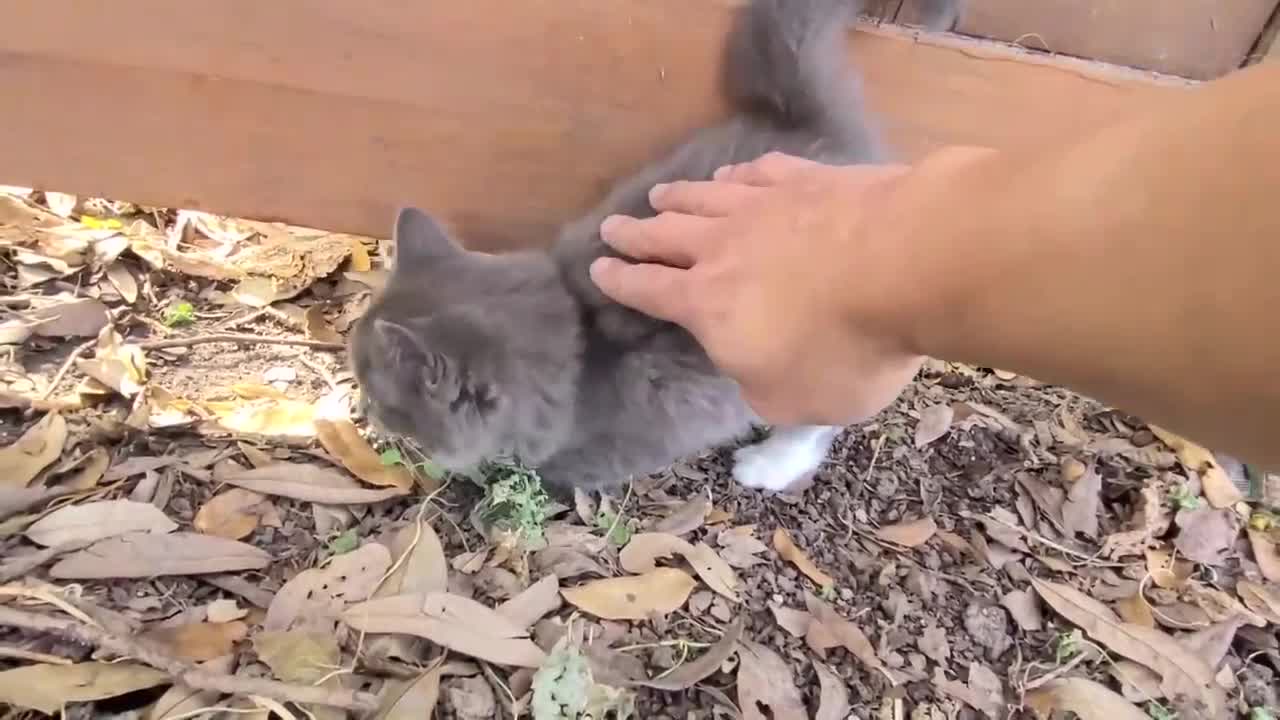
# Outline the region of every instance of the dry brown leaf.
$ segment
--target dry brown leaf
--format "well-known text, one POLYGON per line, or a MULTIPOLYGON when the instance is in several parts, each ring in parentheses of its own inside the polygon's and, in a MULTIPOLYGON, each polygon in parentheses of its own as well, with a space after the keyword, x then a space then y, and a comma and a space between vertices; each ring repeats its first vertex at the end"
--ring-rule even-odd
POLYGON ((0 704, 36 710, 47 715, 57 715, 64 705, 115 697, 172 682, 167 673, 136 663, 84 662, 66 665, 31 664, 0 672, 0 704))
POLYGON ((158 628, 144 632, 140 637, 144 642, 158 646, 171 655, 190 662, 205 662, 230 654, 236 642, 248 636, 249 626, 244 622, 239 620, 223 623, 205 622, 158 628))
POLYGON ((24 488, 43 470, 60 457, 66 442, 68 433, 65 419, 58 412, 50 412, 26 431, 15 443, 0 449, 0 486, 24 488))
POLYGON ((1061 469, 1066 495, 1062 508, 1063 528, 1069 537, 1079 533, 1091 538, 1096 538, 1098 531, 1098 518, 1101 487, 1101 476, 1092 464, 1086 465, 1076 460, 1068 458, 1064 460, 1061 469))
POLYGON ((1209 450, 1175 433, 1154 425, 1148 425, 1151 432, 1175 453, 1180 463, 1186 468, 1199 474, 1203 493, 1213 508, 1228 508, 1243 500, 1244 496, 1231 480, 1225 470, 1209 450))
POLYGON ((131 305, 136 301, 139 289, 137 282, 132 273, 124 263, 114 263, 107 267, 106 276, 109 282, 126 302, 131 305))
POLYGON ((1255 583, 1247 580, 1240 580, 1236 587, 1237 593, 1247 608, 1272 623, 1280 626, 1280 586, 1255 583))
POLYGON ((876 538, 905 547, 914 548, 927 542, 937 531, 937 525, 931 516, 925 516, 918 519, 882 527, 875 532, 876 538))
POLYGON ((275 397, 261 397, 240 401, 212 401, 203 403, 205 407, 217 417, 212 428, 231 432, 293 438, 309 438, 315 436, 316 403, 275 397))
POLYGON ((752 526, 745 526, 721 532, 716 542, 720 545, 719 555, 731 566, 740 569, 746 569, 767 561, 757 555, 768 550, 768 546, 751 534, 752 526))
POLYGON ((248 615, 248 610, 239 607, 235 599, 220 599, 210 602, 206 607, 206 618, 209 623, 224 623, 242 619, 248 615))
MULTIPOLYGON (((304 629, 297 623, 316 623, 318 627, 326 628, 343 606, 364 601, 371 597, 377 585, 391 565, 392 559, 388 548, 378 543, 369 542, 352 551, 334 556, 323 567, 306 569, 291 579, 276 593, 262 625, 266 630, 281 630, 304 629)), ((310 624, 305 629, 315 629, 310 624)))
POLYGON ((447 593, 411 593, 372 600, 349 607, 342 615, 343 622, 357 630, 372 633, 394 633, 418 636, 459 653, 501 665, 537 668, 545 659, 545 653, 527 637, 526 631, 504 616, 472 600, 447 593))
POLYGON ((87 454, 78 462, 75 475, 69 479, 62 481, 58 484, 78 491, 93 489, 101 481, 110 464, 110 455, 106 449, 101 447, 96 447, 87 454))
MULTIPOLYGON (((178 680, 148 709, 145 720, 171 720, 179 716, 185 716, 193 711, 214 705, 222 694, 216 691, 192 689, 178 680)), ((225 675, 233 673, 235 658, 233 654, 198 664, 199 670, 225 675)))
POLYGON ((63 579, 142 578, 166 575, 186 575, 260 569, 270 564, 271 558, 265 551, 241 542, 194 533, 182 532, 161 535, 148 532, 135 532, 100 541, 85 549, 64 557, 49 570, 52 577, 63 579))
POLYGON ((107 306, 97 299, 83 298, 68 301, 52 306, 42 308, 31 313, 32 319, 40 322, 30 328, 35 335, 45 337, 81 337, 88 338, 97 337, 109 323, 110 319, 107 306))
POLYGON ((696 659, 683 664, 658 678, 639 680, 634 680, 632 684, 673 692, 687 690, 721 669, 725 661, 738 649, 744 628, 744 619, 739 617, 726 627, 720 639, 696 659))
POLYGON ((800 638, 805 637, 814 618, 806 611, 773 604, 769 604, 769 607, 778 626, 794 637, 800 638))
POLYGON ((147 379, 147 362, 141 347, 135 344, 125 343, 119 334, 109 326, 103 328, 98 338, 93 359, 76 359, 76 367, 94 381, 126 397, 133 397, 141 391, 147 379))
POLYGON ((739 644, 738 693, 738 704, 745 720, 808 720, 808 714, 788 663, 774 651, 760 644, 747 640, 741 640, 739 644), (761 710, 767 710, 767 715, 761 710))
POLYGON ((611 620, 646 620, 651 613, 665 615, 683 606, 697 582, 688 574, 678 569, 663 567, 641 575, 596 580, 561 591, 565 600, 582 610, 599 618, 611 620))
POLYGON ((226 483, 265 494, 330 505, 365 504, 374 503, 405 495, 407 491, 394 487, 379 489, 368 488, 350 479, 337 470, 306 464, 278 462, 269 466, 227 475, 219 479, 226 483))
POLYGON ((834 579, 816 566, 794 543, 788 531, 780 527, 775 530, 773 537, 773 544, 775 550, 783 560, 792 563, 801 572, 821 588, 834 587, 834 579))
POLYGON ((388 465, 382 462, 380 456, 360 434, 354 424, 346 420, 329 420, 317 419, 314 424, 317 436, 324 448, 355 476, 368 483, 380 487, 393 487, 408 491, 413 487, 414 479, 408 468, 400 464, 388 465))
POLYGON ((604 576, 610 575, 601 564, 590 556, 567 547, 553 546, 542 549, 533 555, 534 566, 543 574, 553 574, 562 579, 569 579, 588 574, 604 576))
POLYGON ((381 705, 374 716, 374 720, 424 720, 435 717, 435 709, 439 699, 441 677, 443 666, 438 664, 414 679, 390 682, 381 695, 381 705))
POLYGON ((929 406, 920 411, 920 418, 916 426, 914 436, 914 444, 916 448, 921 448, 943 437, 951 428, 955 415, 954 409, 949 403, 929 406))
POLYGON ((1195 563, 1179 558, 1175 559, 1173 553, 1167 550, 1149 549, 1145 551, 1147 573, 1151 575, 1153 582, 1159 587, 1167 589, 1181 589, 1195 572, 1195 563))
POLYGON ((1002 597, 1001 604, 1008 611, 1020 628, 1026 631, 1037 631, 1043 628, 1043 617, 1036 594, 1031 589, 1011 590, 1002 597))
POLYGON ((243 488, 235 487, 213 497, 201 507, 194 517, 193 525, 196 530, 202 533, 238 540, 248 536, 259 526, 263 515, 271 506, 264 495, 243 488))
POLYGON ((517 625, 527 630, 543 617, 559 608, 561 603, 559 580, 555 575, 546 575, 527 589, 498 606, 496 611, 517 625))
POLYGON ((1117 602, 1116 610, 1121 618, 1128 623, 1149 628, 1155 628, 1155 620, 1151 607, 1139 591, 1117 602))
POLYGON ((1209 709, 1211 716, 1215 716, 1225 708, 1225 698, 1215 682, 1213 670, 1202 660, 1182 647, 1171 637, 1155 629, 1124 623, 1106 606, 1070 587, 1033 578, 1032 584, 1045 602, 1099 643, 1116 653, 1150 668, 1161 676, 1161 687, 1167 696, 1176 697, 1184 694, 1203 701, 1209 709))
POLYGON ((700 495, 688 500, 666 517, 660 520, 653 526, 652 531, 656 533, 666 533, 677 536, 685 535, 703 526, 711 509, 711 502, 708 496, 700 495))
POLYGON ((1130 520, 1128 529, 1109 535, 1104 539, 1103 554, 1113 559, 1129 555, 1141 555, 1154 538, 1164 535, 1170 524, 1169 514, 1159 490, 1154 484, 1149 484, 1140 491, 1137 506, 1130 520))
POLYGON ((942 667, 935 668, 933 683, 938 690, 957 699, 982 713, 992 720, 1002 720, 1005 716, 1005 707, 1003 685, 997 676, 986 666, 978 662, 971 662, 968 669, 969 673, 968 682, 964 683, 947 679, 942 667))
POLYGON ((1150 720, 1147 714, 1118 694, 1097 682, 1081 677, 1071 677, 1052 681, 1026 693, 1026 701, 1040 718, 1049 718, 1054 711, 1075 713, 1081 720, 1150 720))
POLYGON ((1180 531, 1174 540, 1174 545, 1182 555, 1191 560, 1208 565, 1221 565, 1230 554, 1240 531, 1239 517, 1232 510, 1222 509, 1199 508, 1191 510, 1182 510, 1174 517, 1180 531))
POLYGON ((819 680, 820 692, 819 706, 813 720, 845 720, 849 715, 851 709, 848 688, 840 677, 825 663, 813 659, 812 663, 819 680))
POLYGON ((1280 583, 1280 547, 1266 532, 1250 529, 1248 535, 1255 559, 1264 578, 1269 581, 1280 583))
POLYGON ((245 442, 237 442, 237 447, 248 461, 252 467, 259 468, 274 464, 277 461, 264 451, 245 442))
POLYGON ((46 547, 75 542, 89 543, 132 532, 170 533, 179 526, 152 504, 123 500, 98 501, 79 505, 66 505, 45 516, 31 525, 25 533, 30 540, 46 547))
POLYGON ((311 684, 331 674, 341 661, 341 653, 335 634, 295 630, 291 631, 263 631, 256 634, 253 639, 254 649, 259 659, 271 669, 274 676, 281 681, 311 684))
POLYGON ((323 306, 317 304, 307 308, 303 316, 303 323, 306 333, 309 338, 324 342, 342 343, 343 339, 326 319, 323 306))
POLYGON ((414 524, 403 527, 391 539, 389 548, 393 561, 409 553, 405 558, 377 589, 373 596, 380 597, 418 592, 443 592, 447 590, 448 566, 441 541, 431 525, 424 520, 420 525, 414 524))
POLYGON ((820 623, 841 645, 868 668, 883 675, 891 685, 896 683, 876 653, 873 645, 859 627, 839 614, 829 605, 806 591, 805 600, 807 608, 816 623, 820 623))
POLYGON ((78 200, 77 195, 50 191, 45 191, 44 194, 46 204, 52 212, 64 218, 70 218, 75 211, 78 200))
POLYGON ((619 556, 620 565, 628 572, 639 574, 655 570, 655 560, 678 554, 685 558, 704 582, 715 591, 734 602, 738 601, 737 589, 740 583, 736 575, 726 562, 704 543, 691 544, 672 534, 654 532, 635 534, 619 556))

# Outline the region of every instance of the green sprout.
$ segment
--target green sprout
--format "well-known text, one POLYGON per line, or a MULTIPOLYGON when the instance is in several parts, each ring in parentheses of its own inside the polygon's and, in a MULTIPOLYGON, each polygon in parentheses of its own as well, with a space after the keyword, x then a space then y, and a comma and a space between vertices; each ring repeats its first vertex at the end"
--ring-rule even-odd
POLYGON ((633 534, 630 526, 615 513, 605 510, 600 510, 595 517, 596 528, 607 533, 606 539, 609 543, 619 546, 624 546, 629 542, 633 534))
POLYGON ((1178 510, 1192 510, 1199 507, 1199 499, 1196 495, 1192 494, 1189 488, 1184 484, 1179 484, 1171 487, 1168 492, 1168 499, 1178 510))
POLYGON ((480 517, 485 525, 515 534, 522 546, 540 543, 544 538, 544 522, 551 502, 536 471, 517 463, 499 462, 488 462, 483 467, 486 484, 485 496, 482 500, 480 517))
POLYGON ((195 310, 193 304, 186 302, 180 302, 170 305, 166 310, 164 320, 164 324, 169 327, 175 327, 189 325, 195 323, 195 310))
POLYGON ((1061 665, 1068 661, 1082 651, 1083 637, 1081 631, 1077 629, 1069 633, 1061 633, 1057 635, 1054 642, 1055 660, 1057 664, 1061 665))

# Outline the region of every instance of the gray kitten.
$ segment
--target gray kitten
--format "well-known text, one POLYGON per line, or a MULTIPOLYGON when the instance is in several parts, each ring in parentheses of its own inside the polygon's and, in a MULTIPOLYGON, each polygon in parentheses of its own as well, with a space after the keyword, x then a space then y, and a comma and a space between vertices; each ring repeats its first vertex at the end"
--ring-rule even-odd
MULTIPOLYGON (((737 113, 723 124, 700 131, 664 158, 619 183, 590 214, 565 226, 551 250, 492 255, 465 250, 425 213, 411 208, 400 211, 394 231, 395 264, 385 289, 353 328, 351 358, 371 419, 386 430, 412 438, 443 468, 459 471, 499 456, 512 456, 537 469, 552 490, 608 487, 665 467, 678 459, 740 439, 760 420, 743 401, 736 383, 718 372, 693 337, 678 326, 639 313, 608 300, 587 277, 593 259, 613 253, 599 238, 599 223, 611 213, 653 216, 646 194, 655 183, 683 179, 706 179, 721 165, 750 160, 774 150, 835 164, 884 162, 885 152, 865 123, 855 79, 848 67, 845 42, 855 4, 844 0, 754 0, 741 14, 727 44, 725 88, 737 113)), ((742 485, 780 490, 811 475, 823 461, 840 427, 778 428, 766 441, 737 450, 733 475, 742 485)))

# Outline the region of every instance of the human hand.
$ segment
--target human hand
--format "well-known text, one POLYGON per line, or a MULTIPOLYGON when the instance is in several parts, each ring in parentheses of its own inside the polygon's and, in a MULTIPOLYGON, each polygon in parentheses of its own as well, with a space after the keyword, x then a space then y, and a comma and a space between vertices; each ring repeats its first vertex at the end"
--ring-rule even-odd
POLYGON ((895 200, 902 179, 911 171, 905 166, 830 166, 775 153, 746 164, 721 168, 712 181, 675 183, 654 188, 650 199, 659 216, 641 220, 618 216, 607 219, 601 228, 604 241, 637 262, 602 257, 591 266, 592 278, 604 293, 620 303, 684 326, 699 340, 717 366, 741 383, 746 399, 763 418, 774 423, 848 424, 870 417, 892 402, 916 373, 923 359, 911 345, 910 319, 923 295, 914 285, 916 249, 903 241, 896 225, 904 209, 895 200))

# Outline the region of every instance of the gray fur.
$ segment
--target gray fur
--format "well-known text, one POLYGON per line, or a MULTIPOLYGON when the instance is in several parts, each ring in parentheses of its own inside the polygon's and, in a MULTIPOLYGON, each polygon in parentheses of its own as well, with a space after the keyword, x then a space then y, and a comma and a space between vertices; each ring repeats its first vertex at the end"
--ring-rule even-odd
POLYGON ((736 383, 718 373, 691 335, 678 326, 651 318, 607 300, 587 277, 594 258, 613 253, 599 238, 599 223, 610 213, 653 216, 646 194, 656 182, 707 178, 721 165, 750 160, 774 150, 835 164, 884 161, 887 154, 865 122, 855 78, 849 71, 844 46, 853 4, 842 0, 755 0, 743 14, 728 43, 725 87, 738 113, 721 125, 702 130, 660 160, 620 182, 591 213, 565 226, 551 251, 490 255, 462 250, 430 217, 412 208, 401 211, 395 231, 396 263, 387 287, 353 329, 351 358, 372 418, 388 430, 414 438, 442 467, 459 470, 499 455, 513 455, 536 468, 553 488, 608 487, 662 468, 679 459, 740 438, 759 420, 742 400, 736 383))

